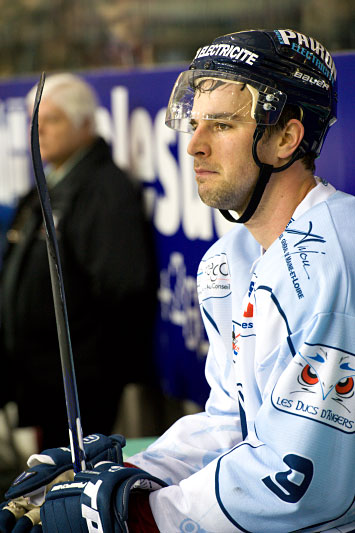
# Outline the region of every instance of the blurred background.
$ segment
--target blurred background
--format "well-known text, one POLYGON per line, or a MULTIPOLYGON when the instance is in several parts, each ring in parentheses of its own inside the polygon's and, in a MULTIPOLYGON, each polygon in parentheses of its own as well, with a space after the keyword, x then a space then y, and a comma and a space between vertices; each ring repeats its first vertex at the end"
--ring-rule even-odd
MULTIPOLYGON (((27 192, 33 180, 28 144, 28 121, 25 99, 28 90, 38 81, 39 73, 70 71, 81 75, 98 91, 100 102, 98 121, 100 133, 111 146, 115 162, 138 178, 143 187, 148 213, 154 227, 159 279, 157 325, 154 334, 158 378, 164 397, 164 402, 152 401, 152 395, 129 385, 118 408, 117 424, 114 429, 133 439, 156 434, 182 415, 202 410, 210 390, 203 375, 208 343, 201 320, 196 289, 196 273, 200 259, 212 243, 232 227, 215 211, 203 206, 197 195, 191 161, 186 155, 187 137, 166 128, 164 122, 165 110, 173 84, 179 72, 187 66, 199 47, 209 43, 218 35, 250 28, 290 28, 316 38, 333 53, 339 74, 339 101, 338 124, 331 130, 317 165, 317 175, 327 179, 343 190, 355 194, 355 181, 353 161, 353 143, 355 67, 355 1, 350 0, 0 0, 0 269, 2 247, 19 197, 27 192)), ((0 411, 0 494, 23 465, 23 459, 37 447, 36 435, 31 429, 22 433, 16 426, 16 405, 8 404, 6 409, 0 411)), ((145 340, 138 333, 136 341, 144 351, 145 340)))
POLYGON ((201 44, 210 42, 217 35, 250 28, 292 27, 321 41, 331 51, 355 49, 355 6, 353 0, 252 0, 127 0, 2 0, 0 40, 1 45, 0 72, 2 76, 35 72, 68 69, 82 70, 112 67, 148 66, 189 61, 201 44))

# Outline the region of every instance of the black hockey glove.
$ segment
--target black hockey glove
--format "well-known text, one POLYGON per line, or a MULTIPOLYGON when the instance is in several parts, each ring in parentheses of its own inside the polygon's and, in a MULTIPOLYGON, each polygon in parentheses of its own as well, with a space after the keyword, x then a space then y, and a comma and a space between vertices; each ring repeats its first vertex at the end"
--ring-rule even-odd
MULTIPOLYGON (((28 460, 29 469, 16 478, 5 495, 8 500, 0 506, 0 533, 24 533, 30 531, 34 533, 41 530, 39 525, 40 517, 40 507, 44 501, 45 495, 55 483, 73 480, 72 460, 70 448, 63 448, 46 449, 40 454, 34 454, 28 460)), ((120 435, 113 435, 109 437, 99 434, 94 434, 84 438, 84 445, 87 468, 92 469, 98 463, 102 461, 112 461, 122 465, 122 448, 125 444, 125 438, 120 435)))
POLYGON ((88 470, 75 474, 74 481, 56 484, 47 494, 45 501, 40 511, 43 528, 43 533, 65 533, 69 532, 76 533, 88 533, 94 531, 98 533, 128 533, 127 525, 128 515, 128 504, 131 491, 146 490, 151 491, 167 486, 163 481, 138 468, 125 467, 111 462, 103 462, 95 467, 92 471, 88 470))

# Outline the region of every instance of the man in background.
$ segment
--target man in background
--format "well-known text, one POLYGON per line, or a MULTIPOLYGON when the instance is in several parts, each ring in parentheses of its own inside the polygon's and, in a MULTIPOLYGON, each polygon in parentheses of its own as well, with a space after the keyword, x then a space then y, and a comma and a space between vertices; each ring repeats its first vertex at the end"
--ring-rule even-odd
MULTIPOLYGON (((97 100, 92 88, 79 77, 71 74, 59 74, 47 77, 39 113, 39 135, 42 159, 47 163, 45 170, 54 218, 65 285, 69 321, 84 433, 95 431, 111 433, 121 392, 126 382, 142 380, 151 364, 151 335, 155 304, 155 272, 148 226, 143 213, 140 192, 136 184, 113 162, 109 146, 95 131, 97 100)), ((56 326, 45 236, 37 190, 33 188, 19 203, 8 237, 8 245, 4 256, 1 281, 1 359, 8 386, 2 394, 2 403, 12 400, 18 404, 19 427, 32 426, 39 428, 39 449, 55 446, 59 439, 66 443, 68 437, 56 326)), ((27 96, 28 111, 32 113, 36 87, 27 96)))

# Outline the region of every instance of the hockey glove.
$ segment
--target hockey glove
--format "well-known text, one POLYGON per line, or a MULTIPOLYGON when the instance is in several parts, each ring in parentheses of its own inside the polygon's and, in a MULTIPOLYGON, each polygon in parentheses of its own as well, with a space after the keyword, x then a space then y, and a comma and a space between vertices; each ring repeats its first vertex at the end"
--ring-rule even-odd
POLYGON ((41 517, 44 533, 51 533, 55 531, 59 533, 88 533, 94 531, 98 533, 124 533, 128 532, 127 526, 129 497, 132 492, 145 490, 152 491, 167 486, 163 481, 138 468, 125 467, 111 462, 105 462, 98 465, 91 471, 87 470, 76 474, 73 482, 61 483, 53 486, 46 496, 46 500, 41 509, 41 517))
MULTIPOLYGON (((30 530, 29 526, 35 526, 39 521, 39 507, 43 503, 46 493, 54 483, 73 480, 72 460, 70 448, 55 448, 53 449, 45 450, 40 454, 34 454, 28 460, 29 469, 25 471, 15 479, 5 496, 9 500, 0 506, 0 533, 36 531, 36 529, 30 530)), ((87 468, 92 468, 99 462, 107 460, 122 464, 122 448, 125 444, 125 438, 119 434, 108 437, 100 434, 94 434, 84 438, 84 445, 87 468)))

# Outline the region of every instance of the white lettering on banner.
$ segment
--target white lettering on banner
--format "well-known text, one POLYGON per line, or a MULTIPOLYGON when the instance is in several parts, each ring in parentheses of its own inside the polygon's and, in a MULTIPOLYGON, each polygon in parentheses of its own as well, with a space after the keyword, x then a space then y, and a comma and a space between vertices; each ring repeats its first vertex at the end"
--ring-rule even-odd
POLYGON ((28 145, 28 138, 27 115, 24 98, 9 98, 4 102, 0 101, 0 204, 6 204, 11 205, 15 203, 18 198, 27 192, 30 184, 30 171, 28 145))
POLYGON ((114 137, 112 129, 113 125, 113 121, 111 119, 111 115, 108 109, 104 107, 99 107, 96 111, 96 117, 95 115, 97 129, 100 131, 101 136, 105 139, 108 144, 111 144, 113 137, 114 137))
POLYGON ((166 127, 164 122, 165 112, 165 107, 158 112, 155 121, 156 154, 157 172, 165 193, 163 197, 158 195, 155 207, 154 222, 157 228, 162 234, 170 236, 175 234, 178 231, 180 223, 180 213, 181 199, 179 181, 179 171, 177 162, 170 149, 170 145, 176 143, 176 131, 166 127))
POLYGON ((133 110, 130 119, 130 129, 131 133, 130 138, 130 163, 131 161, 130 168, 134 175, 138 176, 146 182, 155 182, 154 155, 154 148, 153 143, 154 135, 151 118, 149 112, 144 108, 140 107, 133 110))
MULTIPOLYGON (((131 152, 130 159, 130 167, 133 174, 145 182, 151 183, 155 181, 154 148, 154 136, 152 120, 148 111, 144 108, 139 107, 132 111, 130 122, 130 132, 131 130, 130 141, 131 152)), ((156 195, 154 187, 146 187, 144 198, 148 215, 153 218, 154 207, 156 195)), ((125 135, 128 137, 128 133, 125 135)))
POLYGON ((112 89, 111 96, 111 106, 113 122, 113 144, 112 151, 114 159, 121 168, 128 169, 130 161, 129 162, 128 131, 128 116, 129 112, 128 105, 128 101, 129 97, 127 88, 122 86, 117 86, 112 89))

